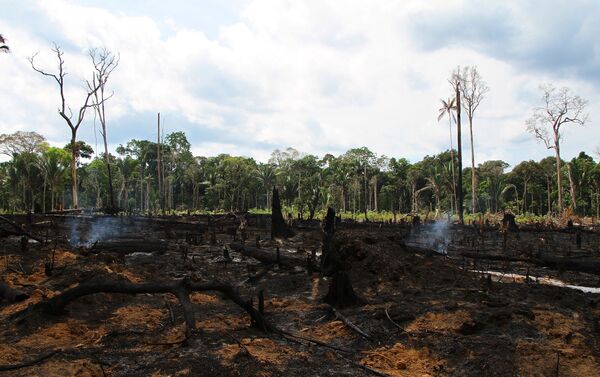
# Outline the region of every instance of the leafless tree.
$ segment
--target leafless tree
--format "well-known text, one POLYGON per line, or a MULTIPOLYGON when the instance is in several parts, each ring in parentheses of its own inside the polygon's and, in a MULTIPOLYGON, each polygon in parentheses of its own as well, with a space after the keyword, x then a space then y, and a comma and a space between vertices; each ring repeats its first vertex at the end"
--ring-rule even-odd
POLYGON ((449 81, 455 93, 456 101, 456 113, 457 135, 457 154, 458 164, 457 171, 458 175, 457 180, 457 187, 456 191, 457 195, 457 206, 460 222, 464 223, 463 202, 462 177, 462 158, 461 125, 461 70, 458 66, 452 73, 449 81))
POLYGON ((543 92, 543 105, 534 109, 532 116, 526 122, 526 129, 539 140, 543 142, 548 149, 554 149, 555 153, 558 191, 558 197, 559 211, 562 212, 564 208, 561 174, 560 146, 561 136, 561 126, 571 123, 580 125, 584 125, 589 119, 589 114, 585 112, 588 101, 576 95, 571 94, 571 90, 566 87, 558 89, 549 83, 540 87, 543 92))
POLYGON ((111 212, 115 210, 112 173, 107 143, 107 137, 106 116, 105 105, 106 101, 112 97, 113 93, 107 95, 106 90, 106 84, 111 74, 118 65, 120 57, 114 54, 106 48, 101 50, 93 49, 88 52, 94 66, 94 71, 91 83, 87 80, 87 86, 88 92, 93 92, 92 103, 101 126, 101 134, 103 138, 105 153, 105 158, 107 169, 109 190, 110 210, 111 212))
POLYGON ((473 128, 473 120, 475 112, 479 106, 485 95, 489 90, 489 88, 479 73, 476 66, 466 66, 461 73, 461 83, 460 87, 462 96, 462 107, 466 112, 469 122, 470 141, 471 153, 471 168, 472 206, 472 213, 477 212, 476 179, 474 157, 473 128))
POLYGON ((72 196, 72 208, 78 208, 77 164, 77 157, 78 153, 77 146, 77 132, 83 121, 88 108, 93 107, 92 98, 100 88, 100 83, 98 82, 87 88, 83 102, 75 116, 70 106, 68 105, 65 93, 65 78, 67 73, 64 69, 64 51, 55 42, 52 50, 56 55, 58 62, 58 72, 51 73, 40 68, 35 64, 35 60, 37 53, 28 58, 32 68, 37 72, 43 75, 54 79, 58 86, 60 95, 60 104, 58 110, 59 115, 64 119, 71 132, 70 148, 71 152, 71 174, 72 196))

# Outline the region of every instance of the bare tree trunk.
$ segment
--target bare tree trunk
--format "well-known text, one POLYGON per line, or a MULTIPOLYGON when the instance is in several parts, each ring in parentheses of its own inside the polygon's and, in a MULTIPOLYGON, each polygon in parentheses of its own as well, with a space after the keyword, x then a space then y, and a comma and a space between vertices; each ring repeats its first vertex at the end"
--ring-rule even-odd
POLYGON ((377 193, 378 183, 377 177, 375 174, 374 181, 374 209, 377 213, 378 211, 378 191, 377 193))
POLYGON ((547 192, 548 210, 548 216, 550 216, 552 211, 551 195, 550 178, 551 177, 547 176, 547 192))
POLYGON ((78 199, 77 176, 76 167, 77 162, 76 139, 76 130, 72 128, 71 147, 71 177, 72 183, 71 181, 72 197, 72 208, 77 209, 78 207, 78 199))
MULTIPOLYGON (((451 167, 452 171, 453 187, 452 187, 454 202, 454 207, 451 206, 452 211, 454 214, 454 208, 455 210, 457 200, 456 181, 454 159, 453 140, 451 124, 452 122, 451 114, 449 112, 449 129, 451 146, 450 150, 451 154, 451 167)), ((452 199, 451 202, 452 204, 452 199)))
POLYGON ((469 126, 470 136, 471 158, 471 168, 472 166, 471 175, 472 197, 472 212, 473 214, 477 212, 476 183, 475 167, 474 158, 474 150, 473 135, 472 120, 472 116, 469 116, 469 126))
POLYGON ((368 194, 367 183, 366 166, 366 162, 365 160, 364 171, 364 209, 365 221, 368 221, 368 217, 367 200, 368 194))
POLYGON ((43 186, 42 197, 42 212, 46 212, 46 194, 47 178, 45 174, 44 176, 43 186))
POLYGON ((562 213, 564 209, 563 194, 562 185, 561 172, 561 168, 560 151, 558 137, 559 136, 557 132, 555 132, 554 137, 554 145, 556 162, 557 174, 558 199, 558 204, 559 214, 563 214, 562 213))
POLYGON ((577 205, 576 190, 574 181, 572 176, 571 165, 567 163, 569 181, 571 198, 573 209, 573 210, 577 210, 577 205))
POLYGON ((51 211, 54 211, 55 209, 55 186, 54 182, 51 181, 51 211))
POLYGON ((160 160, 161 162, 160 147, 160 113, 158 113, 157 118, 157 129, 158 127, 157 134, 157 181, 158 187, 159 205, 163 211, 164 213, 164 206, 162 201, 163 195, 162 196, 161 179, 161 167, 160 160))
POLYGON ((527 182, 525 179, 524 184, 524 190, 522 200, 522 208, 521 212, 523 215, 526 211, 526 204, 527 186, 527 182))
POLYGON ((461 131, 461 118, 460 85, 456 83, 456 98, 457 132, 457 143, 458 171, 457 194, 458 198, 457 207, 459 213, 459 217, 461 224, 464 224, 463 203, 462 176, 462 154, 461 131))

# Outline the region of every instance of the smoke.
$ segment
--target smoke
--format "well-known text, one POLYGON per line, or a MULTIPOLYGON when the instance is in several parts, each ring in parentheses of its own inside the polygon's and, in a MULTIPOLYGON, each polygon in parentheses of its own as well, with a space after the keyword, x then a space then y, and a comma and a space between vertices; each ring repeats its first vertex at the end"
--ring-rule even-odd
POLYGON ((432 236, 433 240, 431 248, 437 251, 438 253, 446 255, 448 254, 448 247, 450 243, 449 230, 449 222, 446 220, 442 220, 434 222, 432 229, 433 234, 432 236))
POLYGON ((448 248, 451 243, 450 228, 451 223, 447 220, 438 220, 431 224, 424 224, 417 227, 413 227, 407 243, 422 247, 425 247, 433 250, 440 254, 447 255, 448 253, 448 248))
POLYGON ((96 218, 87 220, 79 219, 72 219, 70 226, 69 242, 72 246, 89 248, 96 242, 105 239, 115 238, 121 234, 121 228, 118 223, 118 219, 106 217, 107 218, 96 218))

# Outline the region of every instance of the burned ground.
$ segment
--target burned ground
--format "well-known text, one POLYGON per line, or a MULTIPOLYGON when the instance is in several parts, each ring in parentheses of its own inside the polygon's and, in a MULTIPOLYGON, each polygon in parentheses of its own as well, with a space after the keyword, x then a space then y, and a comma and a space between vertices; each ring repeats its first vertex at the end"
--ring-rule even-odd
POLYGON ((1 373, 8 376, 301 376, 377 375, 407 376, 597 376, 600 369, 600 302, 598 295, 562 287, 520 282, 518 278, 503 279, 471 270, 553 277, 571 284, 598 287, 598 275, 574 271, 560 271, 527 263, 515 257, 536 257, 531 250, 555 257, 579 258, 592 264, 599 256, 597 232, 584 233, 581 247, 574 245, 575 233, 528 229, 505 236, 496 229, 484 230, 458 226, 450 227, 444 253, 436 252, 435 231, 425 227, 418 231, 407 226, 376 224, 341 224, 336 237, 351 268, 349 272, 356 293, 363 299, 362 305, 333 312, 323 301, 329 282, 306 269, 305 257, 320 249, 321 230, 315 223, 296 227, 294 238, 271 242, 268 221, 260 217, 249 222, 246 244, 274 254, 278 247, 282 256, 298 262, 295 267, 269 267, 227 245, 239 241, 235 220, 189 216, 179 219, 50 217, 33 219, 40 225, 31 231, 54 240, 45 245, 30 241, 24 254, 18 236, 2 238, 2 278, 9 286, 28 294, 29 298, 18 303, 1 302, 0 366, 17 365, 44 356, 48 357, 27 367, 1 373), (49 315, 36 309, 36 304, 89 281, 164 282, 185 278, 195 282, 220 282, 232 285, 246 301, 252 298, 256 307, 259 291, 264 293, 265 319, 296 338, 255 328, 246 312, 217 291, 196 292, 190 295, 196 322, 192 336, 184 343, 186 329, 181 305, 172 294, 137 294, 100 293, 75 299, 61 315, 49 315), (516 260, 466 258, 459 255, 469 252, 512 257, 516 260), (45 275, 45 266, 55 253, 52 276, 45 275))

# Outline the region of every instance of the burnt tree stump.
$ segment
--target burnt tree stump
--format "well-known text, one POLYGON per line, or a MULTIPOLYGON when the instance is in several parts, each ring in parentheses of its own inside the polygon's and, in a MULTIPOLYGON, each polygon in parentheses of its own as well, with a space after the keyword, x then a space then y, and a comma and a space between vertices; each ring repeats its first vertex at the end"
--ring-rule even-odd
POLYGON ((274 186, 273 190, 271 222, 271 238, 273 239, 279 237, 286 238, 290 237, 294 235, 293 231, 287 226, 284 220, 281 210, 281 205, 278 191, 274 186))
POLYGON ((355 305, 361 302, 361 300, 354 291, 348 272, 350 268, 349 264, 344 261, 340 252, 340 245, 336 244, 335 239, 335 211, 329 206, 327 213, 323 230, 322 255, 321 264, 322 274, 331 278, 328 292, 323 300, 334 307, 342 308, 355 305))

